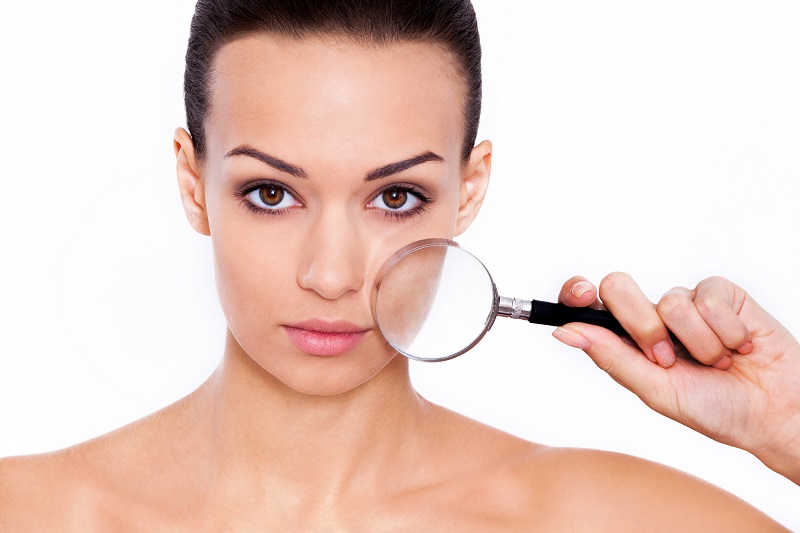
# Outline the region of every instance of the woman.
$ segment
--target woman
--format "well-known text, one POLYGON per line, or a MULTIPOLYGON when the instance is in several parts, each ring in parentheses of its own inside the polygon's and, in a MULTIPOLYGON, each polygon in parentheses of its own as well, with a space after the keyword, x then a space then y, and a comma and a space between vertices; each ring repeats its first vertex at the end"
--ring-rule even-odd
MULTIPOLYGON (((318 6, 311 14, 278 6, 256 11, 200 2, 187 61, 187 110, 190 133, 179 128, 174 141, 181 197, 188 220, 200 234, 211 235, 219 294, 228 324, 223 364, 197 392, 148 418, 99 439, 48 456, 7 460, 3 466, 1 525, 14 529, 275 530, 470 530, 574 527, 633 528, 777 527, 761 514, 721 491, 663 467, 628 457, 598 452, 544 448, 471 421, 421 399, 409 384, 407 363, 385 344, 373 324, 368 305, 375 272, 394 250, 421 237, 460 235, 472 222, 484 200, 491 164, 491 144, 475 144, 477 87, 468 44, 475 27, 468 4, 426 6, 429 16, 399 11, 386 16, 387 3, 361 3, 344 13, 318 6), (225 15, 239 21, 225 31, 225 15), (399 21, 405 35, 387 21, 399 21)), ((736 395, 728 377, 675 359, 664 328, 668 324, 703 364, 734 372, 779 350, 796 360, 797 343, 734 285, 714 279, 691 291, 675 290, 656 311, 628 277, 617 275, 600 287, 603 300, 627 327, 643 354, 615 337, 582 325, 566 326, 555 334, 566 343, 586 350, 604 368, 656 408, 719 438, 749 448, 775 469, 796 480, 791 457, 768 446, 796 434, 797 421, 767 443, 748 442, 749 419, 719 427, 725 404, 678 413, 673 379, 700 380, 702 390, 736 395), (716 316, 701 305, 731 295, 716 316)), ((565 284, 561 299, 572 305, 596 305, 594 287, 574 278, 565 284)))

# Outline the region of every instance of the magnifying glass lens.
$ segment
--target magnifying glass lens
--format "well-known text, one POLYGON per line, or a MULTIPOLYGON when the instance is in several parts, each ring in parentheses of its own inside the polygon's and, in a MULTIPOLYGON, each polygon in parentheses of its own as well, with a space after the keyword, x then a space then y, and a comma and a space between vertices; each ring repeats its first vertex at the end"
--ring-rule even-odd
POLYGON ((479 260, 450 241, 432 240, 402 249, 388 261, 377 289, 375 304, 375 316, 382 334, 391 345, 401 353, 413 359, 428 361, 442 361, 464 353, 479 341, 493 322, 496 290, 490 274, 479 260))
MULTIPOLYGON (((400 250, 389 259, 378 276, 373 309, 377 323, 384 337, 396 350, 410 358, 425 361, 443 361, 461 355, 473 347, 491 327, 497 316, 524 320, 533 324, 560 326, 573 322, 581 322, 603 327, 621 336, 627 336, 627 332, 609 311, 589 308, 570 307, 560 303, 504 297, 499 296, 490 274, 480 260, 451 241, 443 239, 429 239, 413 243, 400 250)), ((677 351, 686 351, 677 338, 670 334, 677 351)))

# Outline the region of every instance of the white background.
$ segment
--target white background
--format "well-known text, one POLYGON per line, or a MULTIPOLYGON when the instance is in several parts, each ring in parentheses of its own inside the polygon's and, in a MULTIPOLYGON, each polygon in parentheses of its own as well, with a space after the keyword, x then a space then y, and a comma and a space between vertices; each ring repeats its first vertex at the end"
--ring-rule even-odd
MULTIPOLYGON (((480 136, 495 141, 493 181, 481 218, 460 242, 485 261, 504 295, 553 300, 562 282, 577 272, 597 281, 612 270, 630 271, 653 300, 674 285, 690 285, 714 273, 736 280, 795 333, 800 332, 800 278, 797 274, 798 204, 800 197, 800 4, 794 1, 511 1, 476 0, 484 47, 485 109, 480 136)), ((179 205, 171 143, 174 127, 184 124, 182 96, 183 59, 193 1, 51 2, 3 2, 0 23, 0 255, 0 456, 57 449, 111 430, 168 404, 196 388, 215 367, 221 354, 224 326, 214 290, 209 241, 190 230, 179 205)), ((800 529, 800 489, 743 452, 713 442, 654 413, 600 371, 581 353, 562 346, 550 337, 550 328, 501 319, 477 349, 447 364, 413 364, 414 380, 424 396, 492 425, 541 443, 622 451, 675 466, 735 492, 793 529, 800 529)))

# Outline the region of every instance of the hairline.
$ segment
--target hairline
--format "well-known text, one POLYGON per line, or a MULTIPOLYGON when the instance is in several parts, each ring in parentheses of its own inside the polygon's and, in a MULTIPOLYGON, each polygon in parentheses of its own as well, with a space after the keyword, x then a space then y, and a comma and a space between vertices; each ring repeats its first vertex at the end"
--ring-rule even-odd
POLYGON ((389 38, 381 39, 368 35, 347 32, 343 30, 333 29, 329 30, 305 29, 301 31, 284 31, 260 28, 255 28, 236 32, 218 41, 216 46, 210 49, 207 76, 204 88, 207 106, 203 122, 200 127, 204 129, 203 133, 206 140, 203 152, 195 154, 200 164, 205 161, 208 149, 207 137, 205 128, 209 118, 213 112, 213 88, 217 67, 219 52, 226 46, 238 40, 256 36, 276 39, 285 43, 316 41, 326 46, 335 46, 339 44, 350 44, 368 49, 377 50, 410 43, 431 45, 440 49, 446 56, 450 65, 449 74, 453 76, 461 88, 460 95, 454 95, 461 99, 462 130, 459 151, 461 163, 465 163, 466 159, 462 154, 467 132, 468 121, 469 77, 457 55, 446 43, 432 35, 420 35, 416 37, 389 38))

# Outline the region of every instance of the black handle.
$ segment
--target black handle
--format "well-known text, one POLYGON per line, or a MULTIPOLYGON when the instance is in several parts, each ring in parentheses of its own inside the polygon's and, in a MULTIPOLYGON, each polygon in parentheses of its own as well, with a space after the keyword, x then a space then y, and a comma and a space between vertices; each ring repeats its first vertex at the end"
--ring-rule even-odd
POLYGON ((629 335, 609 311, 577 307, 570 307, 563 304, 532 300, 532 307, 529 322, 539 324, 555 326, 561 326, 573 322, 580 322, 600 326, 610 330, 621 336, 629 335))
MULTIPOLYGON (((570 307, 563 304, 532 300, 532 307, 530 316, 528 320, 531 323, 555 326, 560 326, 573 322, 581 322, 603 327, 621 336, 631 337, 609 311, 577 307, 570 307)), ((687 354, 688 351, 672 332, 668 332, 675 348, 676 354, 687 354)))

